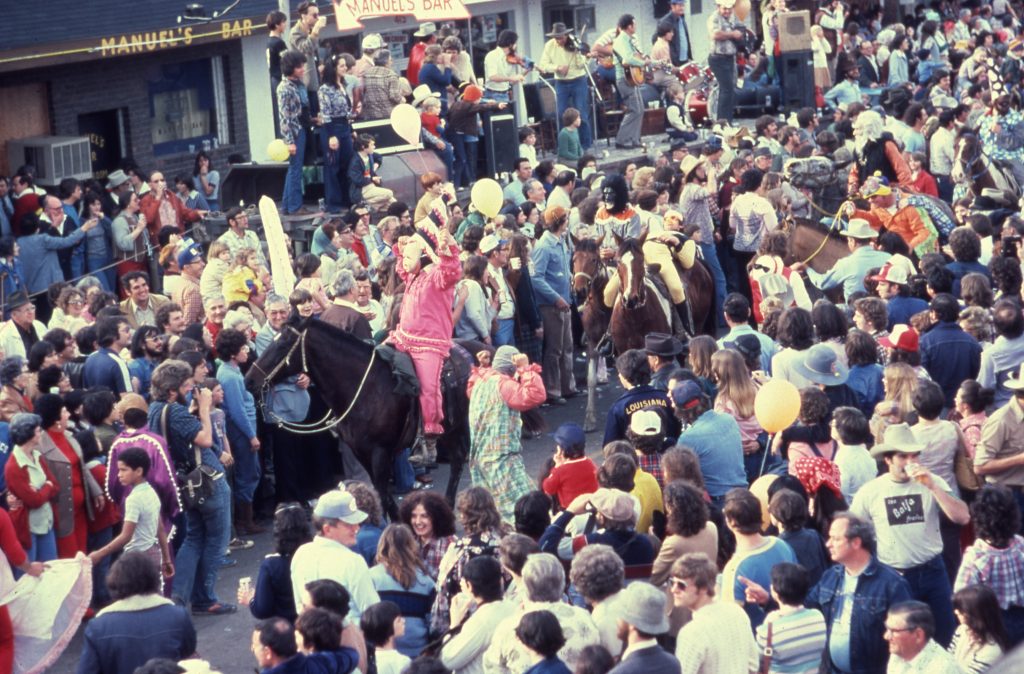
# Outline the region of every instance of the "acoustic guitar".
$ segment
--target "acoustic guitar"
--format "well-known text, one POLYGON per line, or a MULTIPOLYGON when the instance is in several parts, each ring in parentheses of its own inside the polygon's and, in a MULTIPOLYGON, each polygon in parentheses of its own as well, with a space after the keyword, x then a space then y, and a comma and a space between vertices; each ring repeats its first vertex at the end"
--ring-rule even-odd
POLYGON ((631 86, 638 87, 653 80, 654 75, 656 71, 678 74, 679 68, 674 67, 666 63, 653 62, 640 66, 629 66, 624 68, 625 72, 625 81, 631 86))

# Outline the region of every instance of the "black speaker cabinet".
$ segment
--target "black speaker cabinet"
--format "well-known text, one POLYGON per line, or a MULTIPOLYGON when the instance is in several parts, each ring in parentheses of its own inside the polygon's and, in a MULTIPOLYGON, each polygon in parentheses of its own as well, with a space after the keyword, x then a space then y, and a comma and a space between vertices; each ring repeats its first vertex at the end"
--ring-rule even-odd
POLYGON ((505 172, 514 172, 514 163, 518 153, 518 133, 513 114, 490 114, 484 121, 485 126, 483 139, 485 143, 487 160, 487 175, 493 177, 505 172))
POLYGON ((383 155, 388 155, 420 149, 422 147, 421 143, 411 144, 395 132, 389 119, 376 120, 357 122, 352 125, 353 131, 357 134, 368 134, 374 137, 376 141, 376 153, 383 155))
POLYGON ((783 97, 782 106, 787 110, 794 110, 805 107, 814 107, 815 98, 814 93, 813 58, 810 50, 796 52, 784 53, 777 59, 780 64, 783 87, 783 97))
POLYGON ((429 172, 434 172, 447 178, 445 166, 436 153, 430 150, 413 150, 387 156, 383 161, 379 171, 383 184, 394 191, 396 199, 414 207, 424 192, 419 176, 429 172))
POLYGON ((222 210, 244 203, 246 205, 257 204, 261 196, 268 195, 276 201, 281 199, 283 188, 288 167, 288 163, 279 163, 259 164, 232 164, 222 178, 219 196, 222 210))

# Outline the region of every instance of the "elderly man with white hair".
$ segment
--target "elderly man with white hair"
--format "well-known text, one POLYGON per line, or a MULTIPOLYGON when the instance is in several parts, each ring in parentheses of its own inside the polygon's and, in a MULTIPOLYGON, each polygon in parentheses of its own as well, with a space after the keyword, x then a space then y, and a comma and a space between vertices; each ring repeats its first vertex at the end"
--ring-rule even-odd
POLYGON ((533 657, 516 637, 515 629, 523 615, 530 612, 545 610, 554 614, 561 626, 567 642, 558 652, 558 657, 573 671, 585 646, 601 644, 600 632, 587 610, 562 602, 565 583, 565 573, 563 565, 554 555, 546 553, 536 553, 529 556, 522 569, 522 580, 526 589, 527 599, 522 607, 498 625, 494 632, 491 644, 484 655, 484 670, 490 674, 524 674, 533 664, 533 657))
POLYGON ((356 278, 350 269, 342 269, 337 272, 331 287, 334 302, 321 314, 321 320, 342 330, 360 339, 372 341, 372 330, 369 322, 356 302, 357 296, 356 278))
POLYGON ((848 189, 850 194, 856 194, 866 179, 879 173, 892 184, 899 183, 900 187, 908 188, 912 186, 912 175, 899 147, 891 135, 885 132, 881 115, 873 110, 867 110, 859 114, 854 122, 853 129, 855 144, 855 161, 848 178, 848 189))

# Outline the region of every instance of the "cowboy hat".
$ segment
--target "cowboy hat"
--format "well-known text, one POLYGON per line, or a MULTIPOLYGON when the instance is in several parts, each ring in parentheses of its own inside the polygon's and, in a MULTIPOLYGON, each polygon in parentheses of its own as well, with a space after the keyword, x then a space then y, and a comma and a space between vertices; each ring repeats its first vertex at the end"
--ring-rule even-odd
POLYGON ((427 99, 431 97, 439 98, 439 94, 430 90, 429 86, 425 84, 420 84, 413 90, 413 100, 412 105, 415 107, 419 107, 427 99))
POLYGON ((645 337, 645 351, 649 354, 662 357, 672 358, 682 352, 684 347, 680 341, 673 336, 666 333, 652 332, 645 337))
POLYGON ((846 382, 849 376, 849 368, 838 359, 838 353, 827 344, 816 344, 801 353, 801 357, 794 361, 794 369, 800 374, 811 381, 825 386, 842 384, 846 382))
POLYGON ((115 188, 129 181, 129 178, 123 170, 119 169, 108 174, 107 179, 109 188, 115 188))
POLYGON ((427 37, 437 33, 437 28, 435 22, 426 22, 421 24, 417 31, 412 35, 415 37, 427 37))
POLYGON ((551 32, 547 33, 545 37, 561 37, 572 33, 573 29, 568 29, 563 22, 555 22, 552 26, 551 32))
POLYGON ((728 8, 733 8, 735 4, 736 0, 716 0, 716 4, 728 8))
POLYGON ((680 161, 680 172, 683 176, 685 178, 691 174, 701 162, 700 157, 690 154, 689 154, 680 161))
POLYGON ((1016 377, 1011 377, 1004 382, 1004 386, 1008 389, 1015 391, 1020 391, 1024 390, 1024 364, 1022 364, 1016 377))
POLYGON ((838 232, 842 236, 857 239, 873 239, 879 236, 878 232, 872 228, 867 220, 860 218, 854 218, 849 221, 847 228, 838 232))
POLYGON ((657 635, 667 633, 670 627, 666 606, 668 601, 664 592, 651 583, 632 583, 614 597, 613 601, 614 613, 621 620, 646 635, 657 635))
POLYGON ((879 458, 888 453, 896 452, 910 454, 916 454, 924 451, 925 445, 919 443, 915 437, 908 423, 892 424, 884 432, 883 441, 872 448, 869 454, 874 458, 879 458))
POLYGON ((379 33, 370 33, 363 38, 361 45, 362 51, 369 51, 383 48, 384 43, 382 37, 379 33))

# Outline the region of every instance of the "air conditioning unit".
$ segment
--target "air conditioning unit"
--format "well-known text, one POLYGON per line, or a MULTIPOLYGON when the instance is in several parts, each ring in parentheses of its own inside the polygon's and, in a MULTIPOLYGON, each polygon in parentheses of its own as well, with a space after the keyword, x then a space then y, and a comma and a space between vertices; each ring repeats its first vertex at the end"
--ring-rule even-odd
POLYGON ((9 164, 14 167, 32 163, 36 170, 36 182, 42 186, 57 187, 64 178, 87 179, 93 176, 90 142, 87 136, 42 136, 7 141, 9 164))

